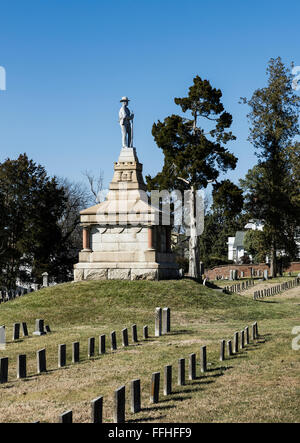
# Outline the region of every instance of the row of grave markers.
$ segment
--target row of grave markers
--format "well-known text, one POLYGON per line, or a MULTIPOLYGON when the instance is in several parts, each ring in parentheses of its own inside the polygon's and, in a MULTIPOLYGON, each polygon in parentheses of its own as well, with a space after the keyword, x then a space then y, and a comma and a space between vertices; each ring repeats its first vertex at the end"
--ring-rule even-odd
MULTIPOLYGON (((268 278, 269 273, 268 269, 263 269, 265 270, 259 269, 254 269, 250 266, 250 271, 251 279, 254 277, 262 277, 267 280, 268 278)), ((245 276, 245 272, 243 271, 239 271, 236 269, 230 269, 229 272, 229 280, 237 280, 240 278, 244 278, 245 276)), ((223 279, 223 276, 219 275, 217 275, 215 280, 223 279)))
MULTIPOLYGON (((113 418, 113 423, 124 423, 126 420, 126 386, 124 385, 114 391, 113 418)), ((250 344, 250 339, 249 328, 247 325, 243 330, 234 334, 233 343, 230 339, 227 343, 228 345, 228 357, 232 356, 250 344)), ((135 379, 130 382, 130 408, 132 413, 137 413, 142 410, 141 401, 141 379, 135 379)), ((103 423, 103 396, 99 396, 91 401, 91 423, 103 423)), ((161 372, 154 372, 151 377, 150 390, 150 403, 155 404, 159 403, 161 372)), ((165 397, 172 394, 172 380, 173 370, 172 365, 167 365, 164 368, 163 393, 165 397)), ((186 359, 180 358, 178 361, 177 382, 178 386, 184 386, 186 383, 186 359)), ((195 353, 189 354, 188 367, 188 380, 196 380, 197 357, 195 353)), ((200 349, 200 369, 201 373, 207 372, 207 347, 203 345, 200 349)), ((72 410, 68 410, 59 416, 59 423, 73 423, 73 414, 72 410)), ((257 321, 252 324, 252 340, 254 341, 259 338, 257 321)), ((225 361, 225 346, 226 340, 221 340, 220 361, 225 361)))
MULTIPOLYGON (((44 348, 36 352, 37 364, 37 375, 47 371, 46 356, 46 349, 44 348)), ((17 358, 17 378, 26 378, 27 374, 26 367, 26 354, 20 354, 17 358)), ((0 358, 0 384, 8 382, 8 357, 0 358)), ((67 348, 67 344, 60 344, 58 347, 58 368, 66 367, 67 361, 66 354, 67 348)), ((78 363, 80 360, 80 342, 77 341, 72 343, 72 363, 78 363)), ((95 337, 88 338, 88 358, 95 356, 95 337)), ((99 338, 99 354, 106 354, 106 335, 101 335, 99 338)), ((116 331, 111 331, 111 350, 113 351, 117 350, 117 346, 116 331)), ((126 328, 122 330, 122 335, 123 347, 129 346, 128 337, 128 329, 126 328)), ((132 329, 133 337, 133 342, 138 342, 136 325, 133 325, 132 329)), ((144 326, 143 331, 144 340, 148 338, 148 326, 144 326)))
POLYGON ((276 295, 284 291, 291 289, 300 285, 300 279, 299 277, 295 278, 295 279, 272 286, 271 287, 260 290, 254 292, 253 299, 256 300, 260 298, 276 295))
POLYGON ((229 286, 225 286, 224 289, 226 292, 239 293, 249 288, 254 286, 255 282, 253 279, 249 280, 234 284, 229 286))
MULTIPOLYGON (((22 331, 23 338, 24 337, 29 337, 28 329, 26 321, 21 323, 14 323, 13 326, 13 332, 12 339, 13 341, 21 339, 20 338, 20 332, 22 331)), ((39 336, 51 332, 49 325, 44 326, 44 320, 40 319, 37 319, 36 322, 35 326, 35 330, 32 334, 39 336)), ((6 343, 6 329, 5 325, 1 325, 3 326, 0 326, 0 345, 5 345, 6 343)))
MULTIPOLYGON (((156 308, 155 325, 155 337, 167 333, 171 331, 170 323, 170 308, 156 308), (160 314, 156 315, 158 311, 160 314)), ((46 349, 44 348, 36 352, 37 364, 37 375, 47 371, 46 356, 46 349)), ((26 354, 20 354, 17 358, 17 378, 26 378, 27 374, 26 365, 26 354)), ((0 383, 2 384, 8 382, 8 357, 0 358, 0 383)), ((60 344, 58 347, 58 368, 66 367, 66 344, 60 344)), ((72 342, 72 363, 78 363, 80 360, 80 342, 72 342)), ((90 337, 88 340, 88 358, 95 356, 95 337, 90 337)), ((106 353, 106 335, 99 335, 99 355, 106 353)), ((122 336, 122 347, 129 347, 128 328, 124 328, 121 332, 122 336)), ((111 351, 117 351, 117 338, 116 331, 112 331, 110 335, 111 341, 111 351)), ((36 320, 36 325, 37 335, 44 335, 44 320, 36 320)), ((135 324, 131 326, 132 334, 132 343, 138 343, 138 336, 137 325, 135 324)), ((149 338, 148 325, 143 326, 143 339, 146 340, 149 338)), ((19 327, 14 328, 14 337, 17 337, 19 333, 19 327)), ((21 324, 14 324, 19 326, 21 324)))
POLYGON ((34 290, 33 288, 25 289, 27 288, 24 288, 20 289, 15 289, 17 290, 11 289, 10 290, 4 289, 0 290, 0 304, 14 299, 25 295, 28 293, 34 292, 34 290))

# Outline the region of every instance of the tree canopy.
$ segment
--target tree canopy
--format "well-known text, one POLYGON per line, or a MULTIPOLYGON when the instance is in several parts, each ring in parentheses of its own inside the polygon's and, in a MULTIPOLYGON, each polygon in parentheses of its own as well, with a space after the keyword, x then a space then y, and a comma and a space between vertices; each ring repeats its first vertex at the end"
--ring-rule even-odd
MULTIPOLYGON (((230 181, 225 181, 220 184, 216 182, 220 174, 236 167, 237 159, 226 147, 227 142, 235 140, 235 137, 229 129, 232 123, 232 116, 225 110, 221 101, 222 93, 219 89, 213 88, 208 80, 203 80, 197 75, 193 80, 193 84, 189 89, 188 96, 174 99, 175 104, 179 106, 184 116, 174 114, 165 118, 163 122, 159 121, 153 124, 152 133, 158 147, 163 150, 164 158, 163 169, 154 178, 146 177, 148 189, 173 190, 182 190, 189 186, 190 190, 190 198, 189 249, 189 275, 198 278, 199 274, 199 250, 197 228, 197 219, 195 206, 197 190, 207 187, 208 183, 213 182, 215 199, 219 193, 219 200, 224 199, 226 191, 230 189, 230 181)), ((231 189, 233 195, 237 189, 231 189)))
POLYGON ((1 235, 0 258, 1 275, 0 280, 2 285, 13 288, 16 283, 16 279, 23 281, 37 281, 41 278, 41 274, 46 271, 55 275, 57 263, 56 258, 62 244, 62 233, 58 222, 66 202, 63 189, 59 187, 55 178, 48 178, 45 169, 28 158, 26 154, 21 154, 17 160, 8 159, 0 165, 0 203, 1 207, 0 228, 1 235))
POLYGON ((269 254, 271 265, 271 275, 276 276, 278 255, 282 249, 291 257, 295 256, 296 248, 294 236, 296 227, 299 222, 299 180, 297 173, 299 169, 298 161, 292 166, 293 158, 299 158, 297 152, 298 147, 295 143, 295 137, 300 134, 298 119, 299 115, 300 99, 292 89, 292 78, 290 70, 284 65, 280 57, 270 60, 267 68, 268 86, 256 90, 250 100, 244 99, 242 100, 250 106, 251 110, 248 116, 250 123, 250 132, 249 139, 255 149, 258 160, 258 164, 248 172, 241 184, 245 192, 245 208, 250 217, 263 221, 264 229, 265 243, 269 244, 269 254))
POLYGON ((159 121, 153 125, 152 131, 156 144, 164 152, 164 165, 162 171, 153 178, 146 176, 148 189, 182 189, 183 185, 178 176, 187 180, 197 188, 206 188, 208 183, 217 179, 220 174, 236 167, 237 159, 226 147, 226 143, 236 138, 229 129, 232 123, 232 116, 225 110, 221 101, 222 93, 219 89, 213 88, 208 80, 203 80, 197 75, 193 80, 193 84, 189 89, 188 96, 183 98, 175 98, 174 101, 181 109, 186 116, 174 115, 166 117, 163 122, 159 121), (199 119, 203 119, 203 127, 198 126, 199 119))

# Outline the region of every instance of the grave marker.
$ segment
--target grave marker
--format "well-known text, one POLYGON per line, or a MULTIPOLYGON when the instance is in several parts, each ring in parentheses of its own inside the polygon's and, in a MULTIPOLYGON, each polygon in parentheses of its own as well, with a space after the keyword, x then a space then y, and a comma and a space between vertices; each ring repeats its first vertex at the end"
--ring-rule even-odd
POLYGON ((185 359, 179 359, 178 362, 178 385, 180 386, 184 386, 185 384, 185 359))
POLYGON ((5 326, 3 325, 1 326, 0 327, 0 349, 4 350, 6 345, 6 335, 5 326))
POLYGON ((79 362, 80 358, 80 343, 78 342, 73 342, 72 345, 72 363, 76 363, 79 362))
POLYGON ((195 353, 191 353, 189 357, 189 380, 195 380, 196 378, 196 355, 195 353))
POLYGON ((157 307, 155 311, 155 336, 158 337, 162 335, 162 309, 159 307, 157 307))
POLYGON ((49 283, 48 282, 48 277, 50 275, 46 272, 45 271, 42 275, 43 279, 43 287, 48 287, 49 283))
POLYGON ((96 338, 92 337, 88 339, 88 358, 93 357, 95 354, 95 339, 96 338))
POLYGON ((148 339, 149 335, 148 334, 148 327, 146 324, 143 328, 143 336, 144 340, 148 339))
POLYGON ((101 335, 99 338, 99 354, 105 354, 106 350, 106 337, 105 335, 101 335))
POLYGON ((137 343, 138 341, 137 329, 137 325, 135 324, 133 325, 132 326, 132 339, 133 343, 137 343))
POLYGON ((221 341, 220 352, 220 361, 224 361, 225 359, 225 340, 223 340, 221 341))
POLYGON ((128 338, 128 329, 126 328, 125 327, 122 331, 122 341, 123 347, 127 347, 129 345, 128 338))
POLYGON ((23 337, 29 336, 28 335, 28 330, 26 322, 22 322, 22 329, 23 337))
POLYGON ((60 344, 58 348, 58 367, 60 368, 65 366, 66 364, 66 344, 60 344))
POLYGON ((171 365, 167 365, 164 369, 164 395, 170 395, 172 392, 172 367, 171 365))
POLYGON ((112 331, 111 334, 111 349, 112 351, 117 350, 116 332, 114 331, 112 331))
POLYGON ((131 381, 131 412, 136 413, 140 411, 141 409, 141 392, 140 379, 136 379, 131 381))
POLYGON ((19 354, 17 358, 17 378, 26 378, 26 355, 24 354, 19 354))
POLYGON ((94 423, 102 423, 103 411, 103 396, 96 398, 95 399, 91 401, 91 422, 94 423))
POLYGON ((247 326, 246 325, 245 329, 246 345, 249 345, 250 341, 249 334, 249 327, 247 326))
POLYGON ((38 374, 43 373, 41 372, 46 372, 46 349, 42 349, 37 351, 37 370, 38 374))
POLYGON ((241 349, 244 349, 245 345, 245 332, 243 329, 241 332, 241 349))
POLYGON ((44 330, 44 320, 42 319, 36 319, 35 326, 35 332, 34 330, 33 335, 41 336, 42 335, 46 334, 46 332, 44 330))
POLYGON ((228 353, 229 356, 232 356, 233 355, 232 346, 232 342, 230 339, 227 343, 228 353))
POLYGON ((125 421, 125 386, 121 386, 121 387, 114 391, 114 423, 124 423, 125 421))
POLYGON ((160 378, 160 373, 158 372, 156 372, 152 374, 151 382, 150 399, 150 403, 158 403, 159 401, 159 396, 160 378))
POLYGON ((239 350, 239 333, 237 332, 235 332, 234 337, 234 353, 237 354, 239 350))
POLYGON ((8 380, 8 357, 3 357, 5 358, 0 358, 0 383, 6 383, 8 380))
POLYGON ((162 313, 162 333, 165 334, 169 333, 171 329, 170 322, 171 324, 170 315, 170 308, 166 307, 164 307, 162 313))
POLYGON ((20 323, 14 323, 13 328, 13 340, 18 340, 20 337, 20 323))
POLYGON ((201 361, 201 371, 202 373, 206 372, 207 368, 207 359, 206 346, 202 346, 200 351, 201 361))
POLYGON ((73 419, 73 417, 72 410, 68 410, 70 411, 67 411, 60 415, 59 420, 60 423, 72 423, 73 419))

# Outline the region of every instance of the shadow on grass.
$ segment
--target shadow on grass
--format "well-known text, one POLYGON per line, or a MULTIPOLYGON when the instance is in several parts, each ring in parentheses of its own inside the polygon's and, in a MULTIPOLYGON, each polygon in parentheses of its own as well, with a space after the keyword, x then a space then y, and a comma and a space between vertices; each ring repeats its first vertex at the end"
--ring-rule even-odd
POLYGON ((193 397, 189 396, 176 396, 176 394, 191 393, 197 390, 201 390, 199 389, 194 389, 196 390, 177 391, 175 391, 171 394, 169 394, 173 396, 169 398, 167 398, 168 396, 164 399, 159 401, 161 402, 159 403, 166 403, 172 401, 183 401, 187 399, 191 399, 193 397))
POLYGON ((8 381, 8 382, 1 384, 1 388, 2 390, 5 389, 10 389, 14 387, 14 386, 13 382, 8 381))
POLYGON ((243 359, 244 359, 248 357, 246 352, 240 352, 238 353, 233 355, 229 357, 227 357, 228 360, 243 359))
POLYGON ((175 408, 175 405, 161 406, 157 404, 158 405, 155 405, 147 407, 142 408, 142 411, 148 411, 163 410, 175 408))
MULTIPOLYGON (((225 286, 227 286, 228 285, 223 286, 219 286, 214 283, 214 282, 207 280, 206 279, 205 285, 206 287, 211 289, 220 291, 225 292, 225 286)), ((203 285, 203 280, 199 278, 198 279, 196 278, 186 276, 183 278, 194 281, 196 283, 203 285)))
POLYGON ((247 354, 247 352, 251 351, 249 352, 256 351, 259 347, 258 345, 254 347, 249 348, 251 347, 248 347, 242 351, 240 352, 243 353, 247 354))
MULTIPOLYGON (((155 417, 151 418, 153 417, 147 417, 145 418, 135 419, 131 419, 127 420, 126 424, 127 423, 135 423, 144 422, 155 421, 156 419, 155 417)), ((167 416, 165 415, 161 416, 160 415, 160 419, 164 418, 167 416)))
POLYGON ((182 329, 184 330, 179 330, 172 332, 169 333, 164 336, 174 336, 183 334, 190 335, 195 333, 193 331, 182 329))
MULTIPOLYGON (((204 385, 208 385, 214 383, 214 380, 208 380, 209 377, 219 377, 223 375, 223 373, 218 373, 220 374, 209 375, 198 377, 194 380, 189 380, 188 384, 184 385, 183 387, 179 386, 175 387, 172 393, 159 401, 160 404, 172 402, 182 402, 188 400, 192 398, 191 396, 185 394, 192 394, 196 392, 203 391, 204 385)), ((177 407, 173 405, 162 406, 158 405, 159 406, 153 406, 142 408, 140 412, 152 412, 158 410, 166 410, 177 407)), ((136 419, 126 421, 129 423, 148 421, 154 421, 157 419, 154 417, 146 417, 142 418, 136 419)), ((222 367, 223 371, 232 368, 230 367, 222 367)), ((215 371, 221 368, 218 368, 213 370, 215 371)))
POLYGON ((18 344, 24 342, 24 339, 22 338, 13 340, 8 340, 7 339, 6 344, 16 344, 16 343, 18 344))
MULTIPOLYGON (((192 389, 190 388, 185 390, 177 391, 175 392, 178 394, 191 394, 195 392, 203 391, 203 388, 199 387, 192 389)), ((192 398, 191 396, 186 396, 182 397, 180 397, 176 398, 175 396, 175 401, 181 401, 192 398)), ((208 382, 201 383, 201 385, 208 384, 210 384, 214 382, 212 381, 206 381, 208 382)))
POLYGON ((185 275, 184 278, 186 280, 190 280, 195 282, 196 283, 204 285, 203 284, 203 280, 200 278, 196 278, 185 275))
MULTIPOLYGON (((149 412, 161 411, 171 409, 177 407, 174 405, 162 406, 158 405, 156 406, 152 406, 143 408, 142 407, 140 412, 149 412)), ((134 419, 130 419, 126 422, 129 423, 134 423, 146 421, 154 421, 157 419, 154 417, 140 417, 142 418, 134 419)), ((160 416, 160 419, 166 417, 166 415, 162 416, 160 416)))
POLYGON ((274 304, 278 304, 280 302, 278 301, 272 300, 268 300, 256 299, 257 302, 262 303, 274 304))
POLYGON ((225 371, 233 368, 233 366, 218 366, 220 367, 208 368, 206 372, 211 373, 209 372, 220 371, 225 371))
POLYGON ((259 348, 259 344, 263 344, 272 340, 271 339, 270 337, 265 338, 265 336, 259 336, 259 337, 256 341, 256 342, 258 345, 259 348))

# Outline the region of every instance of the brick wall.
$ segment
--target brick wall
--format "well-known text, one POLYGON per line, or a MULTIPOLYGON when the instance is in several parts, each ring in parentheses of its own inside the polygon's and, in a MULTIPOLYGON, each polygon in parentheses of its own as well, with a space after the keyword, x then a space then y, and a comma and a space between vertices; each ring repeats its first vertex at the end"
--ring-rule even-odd
POLYGON ((300 262, 292 262, 287 270, 287 272, 299 272, 300 274, 300 262))
MULTIPOLYGON (((209 278, 210 280, 214 280, 218 277, 229 278, 230 274, 230 270, 237 270, 238 274, 238 277, 242 277, 242 272, 245 278, 251 278, 251 269, 253 270, 254 276, 263 276, 264 270, 269 270, 269 265, 264 263, 263 264, 253 265, 246 265, 244 264, 240 265, 236 264, 219 266, 211 269, 205 270, 205 276, 209 278)), ((300 272, 300 262, 292 262, 289 267, 284 272, 300 272)))

